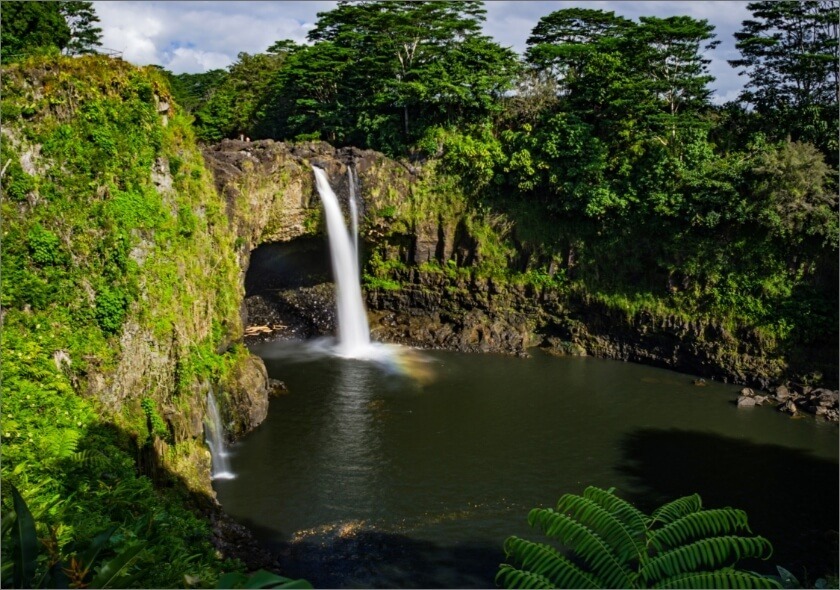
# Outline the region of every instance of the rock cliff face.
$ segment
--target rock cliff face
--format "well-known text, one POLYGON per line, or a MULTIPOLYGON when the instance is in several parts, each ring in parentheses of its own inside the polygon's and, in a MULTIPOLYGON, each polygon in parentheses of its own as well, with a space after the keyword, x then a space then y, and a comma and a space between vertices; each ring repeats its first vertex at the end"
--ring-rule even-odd
MULTIPOLYGON (((718 380, 765 388, 784 382, 808 379, 836 384, 838 367, 827 355, 800 360, 748 327, 729 327, 713 319, 687 320, 677 315, 643 310, 629 315, 576 288, 485 278, 471 270, 491 255, 478 227, 468 199, 444 179, 437 177, 433 163, 406 164, 393 161, 376 152, 334 148, 322 142, 291 145, 269 141, 246 142, 226 141, 205 150, 204 157, 216 176, 217 189, 227 198, 227 210, 239 237, 241 267, 248 270, 251 251, 263 245, 256 255, 276 249, 248 273, 250 323, 266 325, 270 338, 271 326, 284 325, 300 337, 333 332, 334 321, 324 241, 311 238, 324 233, 318 197, 314 190, 311 164, 324 168, 346 210, 349 166, 356 171, 363 216, 361 232, 366 260, 366 294, 373 335, 376 339, 420 346, 526 355, 529 347, 538 346, 557 354, 587 354, 666 367, 718 380), (287 262, 299 259, 304 267, 321 258, 321 267, 307 279, 297 280, 305 270, 287 262)), ((515 248, 508 255, 508 263, 528 256, 515 248)))
MULTIPOLYGON (((183 115, 173 107, 165 84, 152 69, 137 68, 119 60, 100 56, 39 61, 35 66, 4 68, 3 127, 3 307, 5 339, 3 353, 18 357, 37 344, 39 352, 26 356, 26 362, 38 362, 38 355, 56 358, 54 375, 40 374, 38 388, 53 378, 96 405, 96 411, 135 441, 141 470, 153 465, 155 480, 167 471, 196 491, 210 496, 210 457, 204 443, 203 428, 208 390, 216 391, 229 432, 239 434, 258 425, 266 415, 268 388, 265 367, 241 345, 243 330, 239 309, 244 292, 234 249, 235 236, 183 115)), ((18 395, 18 385, 5 390, 3 394, 18 395)))

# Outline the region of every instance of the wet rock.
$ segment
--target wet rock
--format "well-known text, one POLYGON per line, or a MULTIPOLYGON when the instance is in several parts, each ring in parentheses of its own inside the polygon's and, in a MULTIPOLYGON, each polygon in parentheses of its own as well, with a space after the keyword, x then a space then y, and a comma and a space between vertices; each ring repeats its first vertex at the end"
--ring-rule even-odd
POLYGON ((269 398, 269 384, 267 371, 263 362, 259 357, 250 355, 241 359, 230 371, 229 377, 223 386, 227 399, 231 405, 223 414, 231 424, 231 433, 235 436, 240 436, 257 427, 267 417, 269 398))
POLYGON ((753 389, 745 387, 740 392, 742 396, 750 396, 750 397, 755 395, 755 393, 753 389))
POLYGON ((752 397, 744 396, 740 396, 737 401, 737 405, 739 408, 744 407, 751 407, 756 405, 756 400, 752 397))

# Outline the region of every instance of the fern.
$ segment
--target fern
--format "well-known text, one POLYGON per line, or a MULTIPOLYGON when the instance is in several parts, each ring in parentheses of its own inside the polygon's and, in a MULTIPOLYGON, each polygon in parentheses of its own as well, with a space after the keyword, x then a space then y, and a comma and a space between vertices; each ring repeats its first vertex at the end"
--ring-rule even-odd
POLYGON ((649 517, 609 490, 589 487, 582 496, 566 494, 557 502, 557 510, 537 507, 529 512, 529 525, 539 527, 544 534, 565 546, 568 556, 549 545, 526 540, 513 536, 507 539, 504 545, 507 563, 501 564, 495 581, 507 588, 533 587, 602 588, 781 588, 775 579, 735 569, 738 560, 749 558, 768 559, 772 554, 772 545, 761 536, 740 536, 751 532, 745 512, 730 508, 704 510, 699 495, 683 497, 663 505, 649 517))
POLYGON ((651 587, 661 589, 689 589, 693 588, 702 589, 711 588, 728 589, 732 588, 743 589, 774 589, 780 587, 776 581, 770 578, 733 570, 724 569, 713 572, 693 572, 665 579, 651 587))
POLYGON ((538 524, 546 535, 555 539, 573 548, 575 552, 594 571, 599 571, 599 576, 608 587, 627 588, 631 583, 631 573, 599 535, 587 526, 563 514, 558 513, 550 509, 533 509, 529 515, 529 525, 538 524))
POLYGON ((751 532, 748 525, 746 512, 739 510, 727 508, 708 510, 687 514, 683 517, 670 523, 663 528, 650 532, 649 542, 652 547, 660 551, 682 544, 692 539, 724 535, 735 532, 751 532))
POLYGON ((580 568, 561 554, 554 548, 545 544, 537 543, 511 536, 505 543, 505 552, 507 557, 514 557, 522 568, 540 575, 550 580, 554 587, 587 588, 601 588, 601 582, 596 577, 580 568))
POLYGON ((640 569, 640 576, 649 582, 691 571, 697 571, 703 568, 716 568, 735 563, 740 559, 749 558, 768 559, 772 554, 772 545, 762 537, 748 537, 726 536, 705 539, 673 549, 654 558, 640 569))
POLYGON ((576 520, 586 522, 611 548, 620 562, 625 563, 642 552, 645 548, 643 534, 645 528, 635 531, 622 520, 623 512, 619 510, 612 514, 600 505, 585 497, 566 494, 558 501, 557 510, 576 520))
POLYGON ((666 524, 672 522, 689 514, 699 512, 702 508, 702 501, 698 493, 693 495, 680 498, 666 504, 656 509, 652 514, 652 518, 654 522, 659 521, 666 524))
POLYGON ((502 564, 496 578, 496 583, 501 585, 505 588, 509 588, 514 589, 518 588, 541 589, 547 589, 556 588, 551 581, 539 574, 527 571, 523 571, 506 564, 502 564))

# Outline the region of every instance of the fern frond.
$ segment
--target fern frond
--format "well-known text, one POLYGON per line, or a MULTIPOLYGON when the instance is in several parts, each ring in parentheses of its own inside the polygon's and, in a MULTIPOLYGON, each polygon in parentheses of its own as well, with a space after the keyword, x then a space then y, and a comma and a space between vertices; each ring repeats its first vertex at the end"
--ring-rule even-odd
POLYGON ((646 529, 650 520, 649 517, 626 501, 616 496, 612 493, 613 487, 609 490, 604 490, 593 486, 589 486, 584 490, 583 497, 595 502, 618 518, 635 534, 642 534, 646 529))
POLYGON ((693 495, 680 498, 673 501, 669 502, 658 508, 652 514, 651 526, 657 521, 667 524, 684 516, 691 513, 698 512, 702 509, 702 501, 698 493, 693 495))
POLYGON ((512 536, 505 541, 504 548, 508 559, 516 562, 522 569, 546 577, 556 588, 590 588, 595 589, 603 587, 598 578, 583 570, 569 560, 554 548, 546 544, 537 543, 512 536))
POLYGON ((88 449, 76 452, 71 455, 70 458, 73 462, 85 467, 94 468, 100 468, 106 466, 108 462, 107 457, 98 451, 88 449))
POLYGON ((551 581, 541 575, 519 570, 507 564, 502 564, 495 578, 495 583, 505 588, 512 589, 520 588, 549 589, 555 588, 551 581))
POLYGON ((570 494, 566 494, 560 498, 557 504, 557 511, 564 513, 588 527, 598 534, 613 551, 618 559, 625 564, 632 559, 638 559, 645 549, 644 538, 641 536, 645 529, 635 531, 628 527, 619 514, 608 511, 598 503, 585 497, 570 494))
POLYGON ((676 546, 684 544, 689 540, 707 537, 723 536, 744 531, 752 533, 748 525, 747 513, 742 510, 729 508, 721 509, 708 509, 686 515, 668 524, 662 528, 649 533, 649 544, 660 552, 676 546))
POLYGON ((46 437, 46 446, 48 455, 55 459, 65 459, 69 457, 76 451, 81 434, 79 431, 68 428, 64 428, 59 430, 49 431, 46 437))
POLYGON ((632 574, 629 570, 612 552, 600 536, 588 527, 569 517, 564 514, 558 513, 551 509, 535 508, 529 514, 529 525, 538 524, 544 533, 570 547, 594 571, 598 572, 606 587, 625 588, 632 586, 632 574))
POLYGON ((783 586, 774 579, 756 574, 730 569, 723 569, 712 572, 692 572, 665 579, 651 587, 655 589, 703 589, 707 588, 730 589, 779 589, 783 586))
POLYGON ((753 558, 768 559, 772 553, 772 545, 761 536, 752 537, 724 536, 704 539, 677 548, 658 555, 645 564, 639 571, 640 576, 648 583, 668 577, 705 568, 717 568, 730 565, 743 558, 753 558))

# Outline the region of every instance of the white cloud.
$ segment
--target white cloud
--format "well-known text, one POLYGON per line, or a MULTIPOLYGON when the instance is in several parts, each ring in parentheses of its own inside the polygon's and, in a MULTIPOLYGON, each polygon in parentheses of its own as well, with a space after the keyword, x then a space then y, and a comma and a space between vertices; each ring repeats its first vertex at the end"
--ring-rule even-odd
POLYGON ((199 73, 214 69, 221 69, 225 68, 231 64, 231 60, 229 56, 222 53, 210 52, 183 47, 178 47, 166 58, 167 68, 173 71, 189 73, 199 73))
MULTIPOLYGON (((336 1, 311 1, 235 2, 229 1, 159 1, 93 2, 103 29, 103 46, 123 52, 124 59, 139 65, 155 63, 176 73, 201 71, 226 66, 234 62, 239 52, 260 53, 277 40, 289 38, 302 44, 318 19, 317 13, 334 9, 336 1)), ((672 2, 668 1, 505 1, 486 1, 487 19, 483 31, 502 45, 523 54, 529 34, 541 17, 559 9, 580 6, 610 11, 635 20, 640 16, 660 16, 685 15, 707 20, 715 26, 720 46, 706 56, 712 59, 710 70, 717 80, 712 85, 716 92, 716 102, 735 96, 744 82, 726 62, 737 57, 732 35, 750 15, 745 2, 719 1, 672 2)))

